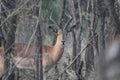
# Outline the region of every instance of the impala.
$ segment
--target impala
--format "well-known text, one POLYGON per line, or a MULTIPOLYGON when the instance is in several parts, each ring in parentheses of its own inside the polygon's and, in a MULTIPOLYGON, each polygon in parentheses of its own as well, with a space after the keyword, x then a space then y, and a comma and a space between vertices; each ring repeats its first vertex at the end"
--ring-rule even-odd
MULTIPOLYGON (((55 45, 51 46, 43 45, 42 48, 43 59, 42 60, 43 72, 45 72, 49 70, 62 56, 62 51, 64 47, 64 44, 65 40, 64 40, 67 33, 75 27, 75 25, 74 25, 68 30, 67 28, 71 21, 72 21, 72 17, 71 15, 66 13, 65 15, 70 19, 68 20, 63 28, 58 26, 58 25, 52 18, 52 14, 51 12, 50 19, 54 24, 58 30, 57 33, 57 37, 55 45)), ((14 49, 15 53, 14 58, 15 56, 15 60, 17 63, 20 59, 24 59, 18 64, 15 65, 19 68, 30 67, 36 68, 35 67, 34 58, 33 58, 35 55, 35 47, 32 43, 29 47, 26 53, 25 53, 27 45, 22 43, 16 43, 14 49), (29 56, 30 57, 22 58, 25 56, 29 56)), ((2 73, 4 69, 3 68, 4 61, 2 56, 0 61, 3 62, 0 65, 0 73, 2 73)), ((0 54, 3 55, 4 52, 4 48, 1 48, 0 50, 0 54)), ((48 27, 53 30, 55 33, 55 29, 51 26, 48 27)))

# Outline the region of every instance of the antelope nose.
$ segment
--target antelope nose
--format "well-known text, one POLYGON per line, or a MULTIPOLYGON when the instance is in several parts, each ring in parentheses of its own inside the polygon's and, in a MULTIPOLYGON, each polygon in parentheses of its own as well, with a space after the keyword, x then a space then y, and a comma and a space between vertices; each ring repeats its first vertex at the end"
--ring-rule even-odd
POLYGON ((61 41, 62 43, 63 46, 65 42, 64 40, 61 41))

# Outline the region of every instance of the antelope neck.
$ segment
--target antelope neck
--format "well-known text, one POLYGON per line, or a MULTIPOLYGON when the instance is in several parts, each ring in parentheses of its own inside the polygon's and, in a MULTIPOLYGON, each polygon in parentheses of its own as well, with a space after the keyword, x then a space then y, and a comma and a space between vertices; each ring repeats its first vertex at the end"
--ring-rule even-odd
POLYGON ((63 35, 61 34, 57 36, 56 42, 54 46, 56 47, 61 46, 63 45, 61 45, 64 40, 63 39, 63 35))
POLYGON ((61 44, 59 45, 56 44, 54 47, 53 60, 55 62, 57 62, 59 60, 63 53, 62 52, 63 46, 61 44))

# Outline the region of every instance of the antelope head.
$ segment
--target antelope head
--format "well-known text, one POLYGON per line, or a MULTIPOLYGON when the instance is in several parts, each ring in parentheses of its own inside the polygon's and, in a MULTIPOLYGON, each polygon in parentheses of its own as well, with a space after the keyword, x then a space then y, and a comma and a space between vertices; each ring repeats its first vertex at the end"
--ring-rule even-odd
POLYGON ((53 11, 52 11, 50 15, 50 21, 54 24, 49 25, 49 28, 57 35, 57 39, 56 44, 58 44, 62 45, 60 44, 64 45, 65 41, 65 39, 68 33, 72 31, 75 26, 76 28, 76 25, 74 25, 68 29, 68 27, 71 22, 73 18, 70 13, 66 12, 65 11, 65 15, 68 19, 64 25, 63 26, 59 25, 62 23, 58 24, 57 23, 52 17, 53 11), (55 30, 55 28, 56 28, 56 29, 55 30))

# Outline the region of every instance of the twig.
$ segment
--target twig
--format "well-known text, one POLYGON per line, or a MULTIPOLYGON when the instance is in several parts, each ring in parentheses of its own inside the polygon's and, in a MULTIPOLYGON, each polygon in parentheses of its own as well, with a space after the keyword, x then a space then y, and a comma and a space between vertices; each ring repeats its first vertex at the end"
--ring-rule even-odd
POLYGON ((70 69, 70 67, 77 59, 81 54, 81 52, 82 54, 84 50, 85 51, 88 46, 88 43, 83 49, 80 53, 79 51, 79 53, 72 61, 65 69, 65 72, 69 67, 70 69))

